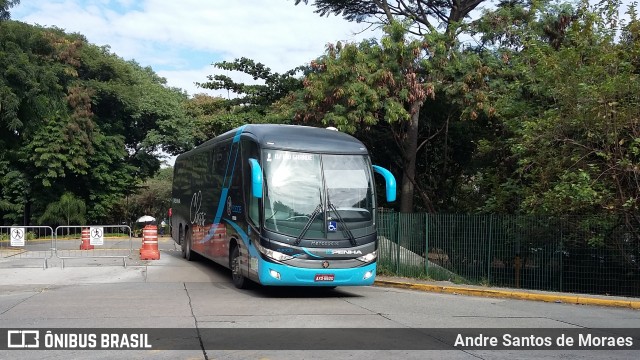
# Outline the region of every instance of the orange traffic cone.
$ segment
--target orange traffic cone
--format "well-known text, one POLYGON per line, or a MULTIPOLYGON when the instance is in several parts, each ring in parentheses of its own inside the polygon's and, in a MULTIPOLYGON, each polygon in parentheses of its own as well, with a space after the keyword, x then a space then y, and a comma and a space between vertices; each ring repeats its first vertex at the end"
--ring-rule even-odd
POLYGON ((157 225, 146 225, 143 230, 143 234, 142 247, 140 250, 140 260, 158 260, 160 257, 158 246, 157 225))
POLYGON ((90 250, 94 249, 94 246, 90 244, 90 229, 88 228, 82 228, 81 237, 82 243, 81 241, 80 250, 90 250))

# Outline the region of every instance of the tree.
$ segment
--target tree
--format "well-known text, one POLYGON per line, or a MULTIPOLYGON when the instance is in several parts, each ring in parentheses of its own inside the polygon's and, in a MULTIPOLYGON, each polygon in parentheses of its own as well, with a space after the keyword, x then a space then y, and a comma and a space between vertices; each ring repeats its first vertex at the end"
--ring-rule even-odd
POLYGON ((302 85, 300 79, 296 77, 297 73, 305 70, 305 67, 298 67, 281 74, 272 72, 270 68, 261 63, 257 63, 253 60, 242 57, 232 62, 223 61, 214 64, 215 67, 223 70, 240 72, 248 75, 255 81, 263 82, 254 84, 237 83, 227 75, 210 75, 207 77, 209 81, 204 83, 196 83, 200 87, 213 90, 227 90, 239 96, 225 100, 225 106, 229 109, 241 110, 246 113, 255 112, 264 115, 268 107, 291 92, 300 89, 302 85))
POLYGON ((638 21, 633 5, 628 12, 630 20, 622 25, 618 16, 619 6, 614 2, 604 2, 594 7, 585 2, 575 9, 563 4, 556 7, 526 7, 512 5, 489 12, 475 25, 483 31, 483 42, 491 45, 486 58, 497 71, 490 84, 496 98, 496 122, 502 130, 499 141, 485 141, 480 156, 496 159, 486 163, 483 171, 484 178, 476 184, 487 191, 485 210, 532 213, 618 216, 628 229, 637 229, 640 218, 638 208, 638 173, 636 164, 640 163, 638 140, 640 133, 637 122, 640 90, 637 79, 640 42, 638 21))
POLYGON ((11 15, 9 11, 10 8, 15 6, 19 4, 21 0, 0 0, 0 21, 7 20, 9 20, 11 15))
POLYGON ((157 171, 160 165, 158 150, 162 149, 178 151, 187 147, 181 139, 167 135, 187 121, 183 105, 187 95, 178 89, 166 88, 166 81, 158 76, 149 68, 144 68, 132 61, 125 61, 110 52, 108 48, 91 45, 80 34, 69 35, 58 29, 37 27, 14 21, 1 21, 0 27, 0 117, 0 177, 3 185, 0 189, 0 216, 3 222, 28 224, 44 212, 48 203, 57 201, 64 192, 70 191, 87 203, 87 217, 91 222, 104 218, 120 196, 157 171), (169 139, 163 145, 158 139, 169 139))
POLYGON ((405 24, 394 23, 384 28, 386 33, 379 43, 373 40, 364 41, 359 44, 345 44, 329 45, 326 55, 311 63, 313 70, 303 82, 305 86, 297 106, 300 120, 320 122, 351 132, 358 132, 360 138, 372 138, 366 133, 382 125, 376 134, 387 132, 394 135, 388 139, 378 139, 366 142, 375 155, 380 143, 387 144, 381 159, 395 163, 393 154, 389 154, 389 145, 396 145, 399 155, 398 168, 402 170, 402 178, 400 198, 400 212, 411 212, 414 208, 414 193, 422 199, 422 207, 431 213, 437 211, 433 201, 433 192, 417 181, 416 170, 419 150, 428 148, 427 144, 438 136, 445 136, 443 167, 446 171, 449 128, 451 119, 477 119, 484 114, 492 111, 487 101, 485 80, 488 68, 483 66, 475 53, 462 54, 457 47, 447 48, 445 35, 432 34, 420 40, 410 39, 407 34, 405 24), (428 113, 421 112, 425 102, 429 102, 428 113), (436 122, 439 128, 434 130, 436 122))
POLYGON ((255 83, 249 84, 234 81, 230 76, 218 74, 207 76, 208 82, 196 83, 200 87, 213 90, 224 90, 235 95, 229 98, 213 97, 202 94, 197 95, 186 103, 186 110, 193 122, 188 126, 191 138, 195 145, 241 125, 249 123, 290 123, 293 116, 291 110, 278 108, 277 104, 285 98, 292 92, 302 87, 301 79, 296 76, 299 72, 304 72, 306 67, 301 66, 281 74, 273 72, 265 65, 243 57, 230 62, 225 61, 213 64, 216 68, 228 71, 232 71, 250 76, 255 83))
POLYGON ((65 192, 58 201, 48 204, 43 214, 38 218, 38 224, 63 225, 69 226, 74 223, 80 225, 85 224, 86 208, 85 202, 69 192, 65 192))
POLYGON ((120 223, 125 222, 130 225, 138 218, 143 215, 151 215, 160 222, 166 215, 170 206, 173 172, 173 167, 161 168, 154 176, 148 179, 137 188, 132 194, 121 198, 111 213, 110 220, 114 223, 120 223))
POLYGON ((412 211, 413 182, 415 162, 414 150, 417 142, 417 127, 420 106, 427 96, 433 96, 433 88, 419 82, 416 72, 427 44, 419 41, 409 41, 404 37, 405 31, 401 24, 397 23, 386 28, 387 33, 379 45, 372 41, 364 41, 359 44, 329 45, 326 55, 311 63, 313 71, 304 80, 304 91, 301 95, 307 106, 298 115, 299 119, 305 122, 311 121, 337 127, 344 131, 355 132, 358 127, 375 125, 380 121, 385 121, 390 124, 396 140, 405 144, 402 148, 405 169, 402 183, 401 200, 401 211, 412 211))
MULTIPOLYGON (((421 55, 420 50, 400 66, 409 66, 404 68, 391 67, 392 71, 408 71, 413 77, 412 81, 418 86, 426 87, 434 97, 439 91, 456 92, 467 98, 471 95, 468 89, 455 89, 462 84, 475 82, 474 73, 483 72, 476 69, 469 69, 473 73, 459 74, 460 69, 453 53, 458 51, 457 37, 463 21, 471 11, 480 4, 483 0, 457 1, 453 3, 440 1, 390 2, 385 0, 377 1, 366 1, 354 0, 346 1, 322 0, 313 2, 318 14, 325 15, 331 13, 342 16, 349 21, 368 22, 379 26, 392 25, 399 19, 405 21, 406 31, 424 37, 424 42, 431 47, 422 61, 409 64, 411 59, 417 60, 421 55), (446 29, 442 34, 437 31, 441 24, 446 29), (471 81, 465 81, 464 77, 471 77, 471 81), (458 77, 451 79, 452 73, 458 77)), ((416 160, 419 143, 420 118, 429 121, 429 116, 421 116, 425 97, 413 97, 411 104, 407 104, 407 109, 411 116, 406 121, 404 135, 396 140, 401 142, 402 162, 402 179, 400 199, 400 210, 404 212, 413 211, 414 191, 416 187, 416 160)), ((460 110, 473 118, 477 118, 478 114, 470 105, 473 101, 474 105, 486 103, 483 98, 468 101, 463 98, 462 102, 466 103, 467 109, 460 110)), ((428 211, 436 211, 425 191, 418 191, 428 211)), ((476 88, 484 86, 482 79, 478 84, 476 88)), ((298 0, 295 4, 299 4, 302 0, 298 0)))
MULTIPOLYGON (((323 16, 330 14, 341 16, 349 21, 369 23, 373 25, 389 24, 396 19, 405 19, 412 22, 411 33, 420 36, 439 32, 438 28, 445 27, 444 34, 452 41, 455 37, 460 25, 465 18, 485 0, 457 0, 453 1, 431 0, 398 1, 376 0, 372 1, 364 0, 315 0, 312 5, 317 8, 315 12, 323 16)), ((302 2, 308 4, 309 0, 295 0, 295 6, 302 2)))

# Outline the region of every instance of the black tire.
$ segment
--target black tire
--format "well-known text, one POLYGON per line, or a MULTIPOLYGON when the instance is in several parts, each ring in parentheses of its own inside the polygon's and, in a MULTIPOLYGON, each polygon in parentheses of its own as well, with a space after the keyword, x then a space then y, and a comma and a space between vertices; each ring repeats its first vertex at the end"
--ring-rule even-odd
POLYGON ((234 246, 230 256, 230 266, 232 274, 232 280, 235 287, 239 289, 244 289, 248 288, 249 284, 249 280, 244 276, 242 274, 240 270, 240 259, 239 246, 234 246))
POLYGON ((183 258, 185 258, 186 251, 185 244, 185 239, 184 232, 181 227, 178 233, 178 243, 180 244, 181 248, 181 253, 183 258))
POLYGON ((191 249, 191 234, 189 229, 185 229, 187 230, 182 234, 181 243, 182 255, 187 261, 191 261, 195 260, 195 254, 191 249))

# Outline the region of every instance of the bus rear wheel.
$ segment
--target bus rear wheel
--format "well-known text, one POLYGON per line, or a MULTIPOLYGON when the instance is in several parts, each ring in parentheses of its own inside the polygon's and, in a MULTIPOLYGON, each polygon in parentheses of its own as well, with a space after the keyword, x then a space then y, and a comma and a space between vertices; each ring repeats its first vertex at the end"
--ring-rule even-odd
POLYGON ((186 229, 184 233, 182 234, 181 243, 182 255, 187 261, 191 261, 195 259, 194 254, 191 249, 191 235, 189 229, 186 229))
POLYGON ((244 289, 248 288, 248 279, 244 276, 242 274, 240 267, 240 255, 239 248, 237 245, 233 247, 230 258, 230 266, 232 274, 232 280, 235 287, 240 289, 244 289))

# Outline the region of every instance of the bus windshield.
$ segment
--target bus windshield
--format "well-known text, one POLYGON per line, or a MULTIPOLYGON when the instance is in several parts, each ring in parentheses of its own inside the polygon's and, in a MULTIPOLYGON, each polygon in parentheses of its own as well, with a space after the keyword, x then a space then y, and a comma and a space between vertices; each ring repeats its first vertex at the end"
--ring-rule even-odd
POLYGON ((374 198, 372 178, 368 157, 363 155, 331 155, 272 150, 266 150, 263 155, 266 190, 264 200, 264 224, 267 229, 290 236, 314 239, 327 239, 340 240, 367 235, 374 232, 373 221, 374 198))

